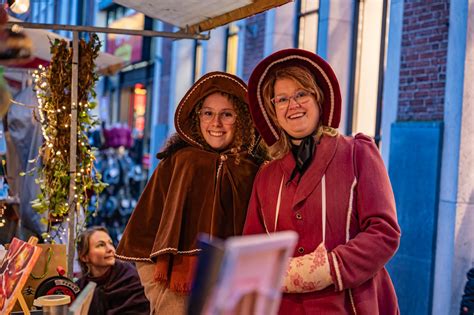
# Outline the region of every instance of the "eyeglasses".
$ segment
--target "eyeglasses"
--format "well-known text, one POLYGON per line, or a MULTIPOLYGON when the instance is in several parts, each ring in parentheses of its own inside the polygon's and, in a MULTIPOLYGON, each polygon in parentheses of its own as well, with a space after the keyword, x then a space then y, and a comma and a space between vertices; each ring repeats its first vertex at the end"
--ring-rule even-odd
POLYGON ((218 113, 215 112, 210 110, 205 109, 198 112, 201 121, 204 122, 208 123, 212 121, 215 117, 217 115, 219 119, 223 124, 230 125, 234 124, 236 120, 237 116, 237 114, 233 111, 229 110, 225 110, 218 113))
POLYGON ((294 95, 290 96, 283 95, 279 96, 277 96, 271 99, 272 104, 278 109, 284 109, 288 107, 290 103, 291 98, 292 99, 297 103, 300 105, 304 105, 306 103, 311 99, 312 93, 306 90, 298 90, 294 95))

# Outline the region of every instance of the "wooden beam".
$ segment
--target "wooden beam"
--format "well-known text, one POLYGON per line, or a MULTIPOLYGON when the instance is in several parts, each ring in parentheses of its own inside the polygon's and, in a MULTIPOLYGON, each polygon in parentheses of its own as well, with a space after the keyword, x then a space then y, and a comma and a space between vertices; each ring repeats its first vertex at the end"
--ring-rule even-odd
POLYGON ((207 40, 210 38, 209 34, 201 34, 181 31, 179 32, 170 32, 147 30, 140 30, 122 29, 91 26, 79 26, 73 25, 53 24, 35 23, 23 22, 10 22, 6 22, 6 26, 11 28, 15 25, 25 28, 36 29, 60 30, 76 32, 99 33, 125 34, 130 35, 153 37, 160 37, 176 39, 190 39, 207 40))
POLYGON ((69 169, 70 175, 68 204, 69 204, 68 228, 67 267, 68 272, 66 276, 70 279, 73 279, 73 270, 75 254, 76 222, 76 211, 80 212, 80 208, 77 204, 77 199, 75 196, 75 186, 77 159, 76 153, 77 151, 77 119, 78 97, 78 80, 79 46, 79 35, 76 30, 73 34, 73 58, 72 63, 71 92, 71 112, 70 135, 69 169))
POLYGON ((210 18, 206 20, 191 26, 186 29, 187 33, 198 33, 210 30, 237 20, 252 16, 265 11, 285 4, 294 1, 292 0, 256 0, 256 1, 248 5, 218 16, 210 18))

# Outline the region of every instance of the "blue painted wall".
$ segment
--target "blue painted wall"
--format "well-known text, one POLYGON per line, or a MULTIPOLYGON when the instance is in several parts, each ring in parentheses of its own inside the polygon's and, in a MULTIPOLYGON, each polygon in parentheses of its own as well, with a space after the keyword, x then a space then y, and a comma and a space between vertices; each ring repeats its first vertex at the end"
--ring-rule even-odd
POLYGON ((150 151, 150 159, 151 165, 150 170, 148 174, 149 179, 153 173, 153 171, 156 167, 160 161, 156 158, 156 154, 160 152, 164 145, 167 140, 168 132, 168 125, 164 124, 157 124, 152 127, 153 138, 151 136, 150 151))
POLYGON ((394 258, 389 263, 388 268, 397 292, 401 314, 431 314, 437 222, 439 192, 440 164, 442 148, 442 122, 397 122, 392 125, 391 132, 389 172, 396 200, 399 223, 401 227, 402 233, 400 248, 394 258))

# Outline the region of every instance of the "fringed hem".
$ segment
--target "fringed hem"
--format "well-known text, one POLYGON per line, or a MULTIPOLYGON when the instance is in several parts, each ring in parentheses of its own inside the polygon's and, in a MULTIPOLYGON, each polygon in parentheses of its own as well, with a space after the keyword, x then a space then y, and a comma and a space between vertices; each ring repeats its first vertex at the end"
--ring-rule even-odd
POLYGON ((162 272, 156 272, 155 270, 154 279, 157 282, 167 283, 168 282, 168 278, 166 274, 162 272))
POLYGON ((185 282, 187 283, 173 283, 170 285, 170 289, 175 292, 181 294, 189 294, 191 290, 191 283, 185 282))

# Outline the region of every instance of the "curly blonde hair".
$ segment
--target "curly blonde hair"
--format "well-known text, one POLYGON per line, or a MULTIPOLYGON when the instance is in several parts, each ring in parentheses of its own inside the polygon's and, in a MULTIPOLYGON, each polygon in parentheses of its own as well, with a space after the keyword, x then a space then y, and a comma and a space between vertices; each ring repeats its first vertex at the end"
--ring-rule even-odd
POLYGON ((324 96, 322 90, 317 84, 315 79, 311 73, 306 68, 295 66, 289 66, 274 71, 268 74, 268 75, 262 86, 262 90, 264 106, 266 111, 273 122, 281 130, 279 140, 271 146, 267 146, 268 155, 273 159, 279 159, 286 155, 291 149, 291 140, 289 136, 278 123, 276 112, 271 100, 274 96, 274 85, 278 79, 288 79, 292 80, 303 89, 310 91, 315 98, 320 110, 320 119, 315 136, 318 140, 322 133, 331 136, 335 136, 339 133, 336 129, 326 126, 322 126, 321 120, 323 113, 322 104, 324 100, 324 96))
MULTIPOLYGON (((234 125, 235 131, 235 136, 232 144, 231 145, 231 153, 237 153, 246 150, 251 154, 256 144, 256 134, 251 117, 248 106, 247 104, 237 97, 231 94, 225 92, 219 91, 219 94, 226 97, 233 105, 237 115, 236 121, 234 125)), ((200 125, 199 112, 202 108, 205 98, 198 102, 192 115, 193 122, 192 130, 192 134, 195 139, 207 149, 213 150, 205 140, 200 129, 200 125)), ((239 163, 239 159, 237 158, 235 163, 239 163)))

